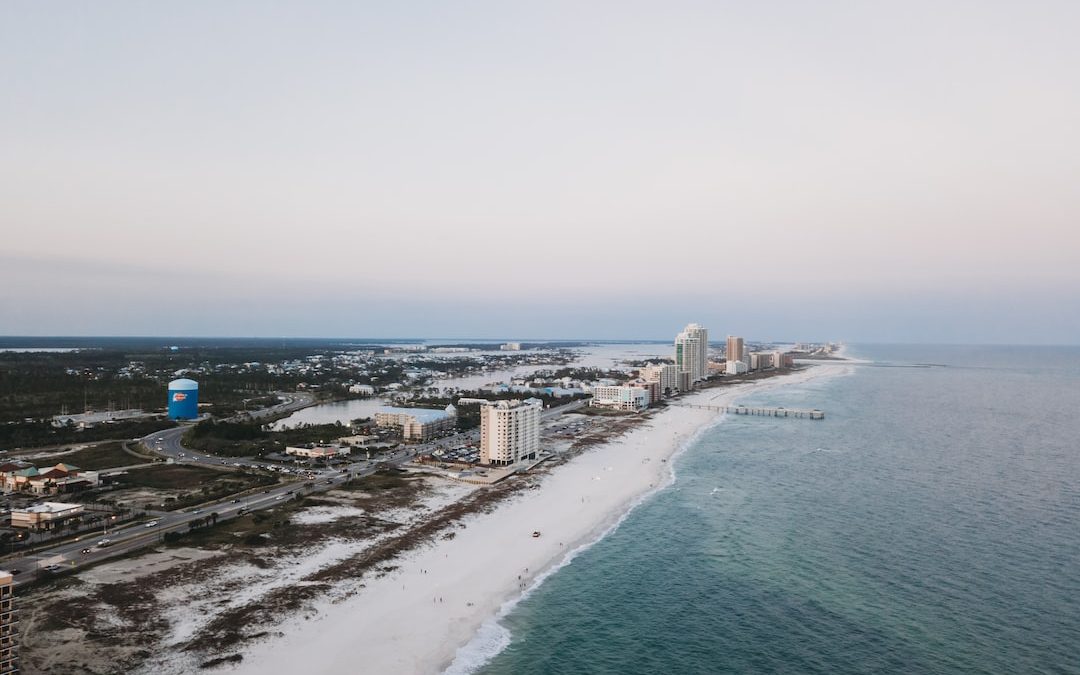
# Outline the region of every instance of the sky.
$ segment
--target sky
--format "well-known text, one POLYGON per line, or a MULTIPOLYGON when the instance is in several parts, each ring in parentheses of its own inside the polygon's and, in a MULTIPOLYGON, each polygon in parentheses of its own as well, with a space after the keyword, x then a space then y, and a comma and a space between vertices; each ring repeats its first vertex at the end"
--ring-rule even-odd
POLYGON ((134 2, 12 2, 0 7, 0 334, 652 339, 669 337, 690 321, 754 339, 1080 344, 1080 4, 1074 1, 734 2, 134 2))

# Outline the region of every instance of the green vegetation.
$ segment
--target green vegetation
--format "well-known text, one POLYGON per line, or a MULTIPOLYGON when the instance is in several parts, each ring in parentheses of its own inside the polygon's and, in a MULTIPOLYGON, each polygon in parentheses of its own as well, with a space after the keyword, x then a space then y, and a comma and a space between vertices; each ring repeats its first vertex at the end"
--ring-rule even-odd
POLYGON ((137 488, 168 489, 186 492, 177 497, 169 497, 165 499, 165 508, 170 510, 195 505, 203 502, 222 498, 255 487, 272 485, 279 482, 276 476, 238 471, 225 471, 196 466, 163 464, 156 466, 132 469, 117 480, 122 488, 137 488))
POLYGON ((252 547, 262 546, 272 542, 270 535, 277 539, 290 533, 290 515, 307 504, 303 501, 294 499, 282 502, 271 511, 258 511, 234 518, 213 518, 211 513, 207 519, 199 519, 185 532, 167 532, 163 539, 167 545, 190 546, 213 549, 228 545, 242 545, 252 547))
POLYGON ((569 397, 559 397, 548 394, 525 394, 518 392, 496 392, 476 390, 472 391, 460 391, 451 396, 427 396, 411 400, 405 407, 445 408, 449 404, 454 404, 457 409, 457 428, 462 431, 479 427, 480 423, 479 405, 472 405, 458 406, 457 401, 461 398, 475 398, 495 401, 528 398, 537 398, 544 402, 545 407, 562 405, 584 397, 584 395, 569 397))
POLYGON ((562 368, 537 371, 534 377, 549 381, 565 378, 576 380, 592 381, 600 379, 613 379, 621 381, 627 378, 626 372, 599 368, 585 367, 566 367, 562 368))
POLYGON ((574 414, 586 416, 615 417, 633 416, 639 413, 633 411, 586 406, 573 411, 567 414, 574 414))
POLYGON ((365 477, 355 478, 340 485, 337 489, 364 491, 376 491, 396 489, 408 486, 414 478, 404 473, 396 471, 380 471, 365 477))
POLYGON ((16 423, 0 424, 0 449, 26 448, 77 443, 84 443, 115 439, 124 439, 140 437, 175 426, 174 422, 164 419, 136 421, 126 421, 104 424, 81 430, 71 426, 55 427, 49 421, 36 421, 16 423))
POLYGON ((100 470, 146 463, 148 459, 142 459, 124 450, 121 442, 110 442, 59 456, 56 461, 73 465, 85 470, 100 470))
POLYGON ((260 456, 269 452, 283 452, 286 446, 310 443, 327 442, 352 433, 350 427, 339 423, 315 425, 304 425, 279 431, 270 431, 269 426, 257 421, 228 422, 208 420, 199 423, 184 435, 184 445, 193 449, 223 456, 260 456))
POLYGON ((189 489, 214 482, 220 477, 230 475, 226 472, 197 466, 177 464, 164 464, 157 466, 134 469, 121 476, 120 480, 126 487, 142 487, 160 489, 189 489))

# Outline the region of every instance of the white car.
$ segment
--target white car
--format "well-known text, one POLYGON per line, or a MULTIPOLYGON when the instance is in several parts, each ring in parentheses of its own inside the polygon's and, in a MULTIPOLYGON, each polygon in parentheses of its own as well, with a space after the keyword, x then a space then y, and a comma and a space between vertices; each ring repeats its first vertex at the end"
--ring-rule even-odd
POLYGON ((148 528, 157 527, 159 523, 155 520, 156 521, 151 521, 147 523, 146 523, 144 527, 148 528))

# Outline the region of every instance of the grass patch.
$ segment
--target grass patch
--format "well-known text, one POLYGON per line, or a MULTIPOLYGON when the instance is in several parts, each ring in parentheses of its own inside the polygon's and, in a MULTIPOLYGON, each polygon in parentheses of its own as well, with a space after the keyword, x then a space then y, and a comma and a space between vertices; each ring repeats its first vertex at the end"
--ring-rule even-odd
POLYGON ((125 485, 133 487, 142 487, 160 489, 189 489, 202 486, 219 480, 230 475, 225 472, 202 467, 183 465, 161 465, 130 470, 121 479, 125 485))
POLYGON ((100 470, 146 463, 148 460, 138 458, 124 451, 120 442, 109 442, 89 448, 82 449, 73 453, 63 455, 58 457, 57 461, 73 465, 85 470, 100 470))
POLYGON ((235 518, 221 520, 215 525, 198 528, 185 533, 168 542, 167 546, 185 547, 189 546, 215 550, 228 545, 260 546, 271 543, 280 543, 281 535, 286 534, 291 526, 288 512, 282 513, 278 506, 273 512, 261 511, 235 518), (272 539, 264 538, 264 534, 270 534, 272 539))
POLYGON ((234 472, 217 470, 199 466, 163 464, 131 470, 119 478, 122 488, 143 488, 178 491, 182 493, 165 499, 165 508, 172 509, 193 506, 200 503, 221 498, 256 487, 278 484, 279 480, 276 476, 238 471, 234 472))
POLYGON ((624 417, 638 414, 637 411, 619 410, 615 409, 586 406, 576 410, 570 411, 567 414, 581 415, 586 416, 609 417, 624 417))
POLYGON ((374 491, 389 490, 408 486, 414 480, 405 474, 391 471, 379 471, 369 476, 353 479, 340 485, 337 489, 356 491, 374 491))

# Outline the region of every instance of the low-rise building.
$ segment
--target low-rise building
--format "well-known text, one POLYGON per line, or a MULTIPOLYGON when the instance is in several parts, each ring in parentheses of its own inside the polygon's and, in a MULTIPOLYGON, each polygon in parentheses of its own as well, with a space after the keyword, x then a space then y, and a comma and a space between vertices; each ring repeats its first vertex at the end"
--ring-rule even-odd
POLYGON ((373 442, 378 441, 379 437, 375 435, 352 435, 343 437, 337 439, 338 444, 350 446, 362 446, 373 442))
POLYGON ((345 457, 351 454, 351 448, 347 446, 328 444, 309 444, 309 445, 286 447, 285 454, 310 459, 327 459, 339 457, 345 457))
POLYGON ((598 386, 593 389, 593 396, 589 406, 623 410, 639 411, 647 408, 651 402, 648 389, 630 385, 621 385, 617 386, 598 386))
POLYGON ((404 440, 427 441, 434 437, 440 432, 453 430, 456 426, 457 416, 456 408, 452 405, 448 405, 446 409, 404 408, 387 407, 376 412, 374 417, 377 426, 385 428, 401 428, 404 440))
POLYGON ((40 469, 34 466, 23 463, 6 463, 0 466, 0 485, 5 492, 17 492, 21 491, 42 495, 66 493, 97 486, 99 482, 99 473, 95 471, 86 471, 69 464, 59 463, 54 466, 40 469))
POLYGON ((348 389, 350 393, 368 396, 373 396, 375 393, 375 389, 373 386, 364 384, 355 384, 350 386, 348 389))
POLYGON ((543 403, 539 399, 505 400, 490 402, 480 408, 481 427, 480 460, 482 464, 505 466, 514 464, 525 459, 535 459, 539 451, 539 429, 543 403))
POLYGON ((748 364, 742 361, 727 361, 726 366, 726 375, 732 375, 745 374, 748 369, 748 364))
POLYGON ((31 506, 21 509, 12 509, 11 514, 11 527, 27 529, 33 531, 44 531, 54 529, 65 521, 81 515, 84 511, 83 505, 53 502, 44 502, 44 503, 31 506))

